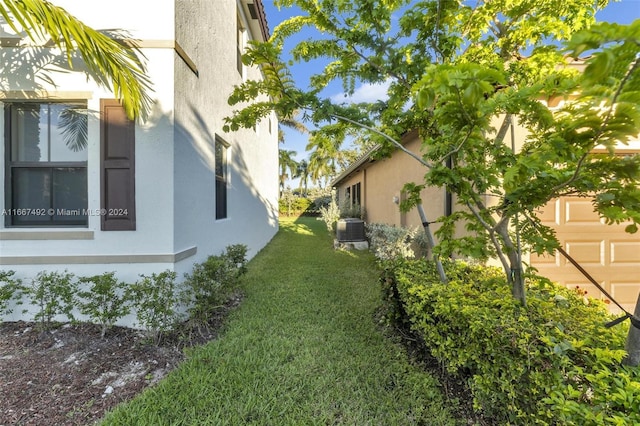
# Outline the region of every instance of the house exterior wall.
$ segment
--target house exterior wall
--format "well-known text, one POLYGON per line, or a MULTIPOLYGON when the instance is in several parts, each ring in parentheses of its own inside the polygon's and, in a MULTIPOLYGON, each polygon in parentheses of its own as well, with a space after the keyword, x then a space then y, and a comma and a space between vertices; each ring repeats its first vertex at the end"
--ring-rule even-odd
MULTIPOLYGON (((236 43, 235 24, 239 3, 235 0, 215 1, 138 0, 134 2, 123 0, 80 2, 73 0, 59 0, 54 2, 94 28, 122 28, 139 41, 153 87, 154 104, 148 121, 135 125, 135 177, 136 231, 102 231, 100 215, 89 216, 87 227, 47 227, 27 228, 9 227, 0 219, 0 270, 15 270, 17 277, 27 281, 41 271, 66 270, 80 276, 115 271, 121 280, 134 283, 140 275, 169 269, 176 271, 179 279, 210 254, 218 254, 228 245, 238 243, 249 245, 251 257, 268 242, 277 230, 277 121, 275 116, 261 123, 253 130, 226 134, 222 132, 223 118, 233 112, 226 102, 233 86, 242 81, 236 69, 236 43), (229 144, 228 219, 215 221, 215 157, 212 145, 217 136, 229 144), (187 63, 185 57, 198 67, 197 76, 187 63), (184 52, 182 56, 174 48, 177 42, 184 52), (153 19, 140 19, 148 14, 153 9, 153 19)), ((100 179, 100 99, 111 99, 115 96, 77 72, 53 75, 56 86, 25 81, 22 73, 0 74, 0 92, 7 99, 42 98, 86 100, 89 111, 87 177, 88 209, 93 211, 101 208, 100 179)), ((4 137, 0 154, 0 210, 5 208, 4 137)), ((246 68, 244 78, 260 78, 260 70, 246 68)), ((4 133, 3 105, 0 101, 0 132, 4 133)), ((24 54, 23 49, 3 48, 19 56, 24 54)))
MULTIPOLYGON (((366 164, 341 180, 335 188, 343 199, 346 188, 361 181, 361 203, 365 211, 365 218, 368 223, 384 223, 397 226, 416 227, 421 227, 421 221, 416 208, 406 213, 400 212, 398 203, 404 199, 403 187, 407 183, 412 182, 418 184, 423 183, 426 169, 415 160, 406 154, 398 151, 389 157, 366 164)), ((425 213, 429 221, 435 220, 445 214, 445 193, 441 189, 428 187, 420 192, 425 213)), ((411 133, 403 140, 405 148, 420 155, 420 142, 417 133, 411 133)), ((435 224, 431 226, 433 232, 439 227, 435 224)))
MULTIPOLYGON (((245 29, 245 39, 260 38, 260 34, 250 34, 248 21, 252 18, 234 1, 200 1, 176 2, 176 39, 198 67, 198 76, 177 57, 175 63, 176 74, 175 97, 175 160, 174 243, 177 251, 197 245, 198 251, 195 257, 199 262, 211 254, 219 254, 229 244, 243 243, 249 247, 251 257, 270 240, 277 230, 277 168, 278 160, 277 125, 274 117, 264 120, 253 129, 230 133, 223 132, 224 118, 232 114, 232 108, 226 103, 234 84, 240 84, 244 78, 257 79, 261 77, 259 70, 245 67, 243 76, 238 72, 236 62, 236 22, 240 18, 245 29), (228 218, 215 220, 215 146, 216 137, 228 145, 228 218)), ((190 270, 191 259, 183 265, 190 270)))
MULTIPOLYGON (((156 230, 171 229, 173 212, 169 210, 158 215, 159 206, 171 205, 172 182, 170 174, 157 172, 173 169, 171 122, 160 120, 162 116, 170 115, 173 103, 173 67, 166 64, 172 64, 174 54, 170 49, 141 49, 147 60, 147 72, 154 84, 153 96, 156 103, 150 122, 136 126, 136 183, 137 231, 106 232, 100 231, 100 215, 90 215, 86 228, 6 228, 4 220, 0 222, 0 268, 14 264, 47 262, 47 257, 56 256, 58 267, 73 269, 76 262, 87 262, 94 256, 111 256, 125 253, 130 256, 139 255, 174 255, 171 235, 156 230), (82 239, 76 239, 76 231, 84 232, 82 239), (46 238, 46 232, 55 233, 55 238, 46 238)), ((6 74, 2 76, 5 97, 11 99, 19 89, 25 94, 19 96, 35 99, 70 99, 85 100, 90 113, 88 122, 87 173, 88 210, 100 210, 100 123, 99 116, 101 98, 114 98, 113 94, 98 86, 81 73, 70 72, 62 74, 52 74, 56 86, 41 80, 33 81, 30 86, 6 74), (44 91, 45 95, 35 94, 44 91)), ((75 16, 98 28, 120 28, 123 8, 131 13, 124 14, 130 35, 135 38, 163 37, 167 35, 165 24, 162 31, 139 25, 149 21, 133 20, 133 16, 142 16, 151 2, 129 2, 118 0, 106 2, 84 2, 62 1, 55 2, 75 16)), ((153 3, 160 12, 155 15, 159 21, 168 24, 174 19, 170 0, 153 3)), ((0 161, 4 168, 4 150, 2 148, 0 161)), ((4 194, 5 185, 3 172, 1 188, 4 194)), ((0 199, 3 209, 5 200, 3 195, 0 199)), ((2 129, 4 135, 4 120, 0 120, 2 129)), ((129 276, 136 278, 141 271, 129 276)), ((114 266, 107 263, 106 270, 114 266)), ((151 265, 151 269, 155 270, 157 265, 151 265)), ((37 266, 41 270, 46 268, 37 266)))
MULTIPOLYGON (((578 197, 563 197, 551 201, 538 212, 544 224, 553 228, 562 247, 572 256, 628 311, 633 311, 640 289, 640 237, 636 234, 627 234, 624 229, 628 223, 607 226, 593 210, 592 200, 578 197)), ((362 182, 363 205, 366 210, 366 221, 370 223, 383 223, 399 226, 419 226, 420 222, 415 209, 403 216, 391 201, 393 197, 402 197, 401 189, 405 182, 420 183, 424 174, 424 167, 400 151, 396 151, 390 158, 370 162, 366 161, 345 176, 339 177, 335 187, 342 196, 346 188, 357 182, 362 182)), ((552 256, 523 255, 524 262, 536 268, 541 275, 570 288, 579 287, 587 292, 589 297, 607 299, 604 295, 566 259, 558 253, 552 256)), ((421 194, 428 220, 434 220, 445 214, 445 191, 441 188, 428 188, 421 194)), ((523 127, 514 122, 513 142, 516 150, 520 150, 527 134, 523 127)), ((619 145, 617 152, 622 155, 640 152, 640 139, 636 138, 627 145, 619 145)), ((419 153, 420 143, 415 135, 412 139, 404 139, 404 146, 415 153, 419 153)), ((495 205, 500 199, 487 196, 484 200, 487 206, 495 205)), ((457 235, 465 235, 464 225, 460 224, 457 229, 457 235)), ((496 119, 492 125, 498 130, 503 121, 496 119)), ((505 136, 505 143, 511 144, 511 130, 505 136)), ((613 313, 620 310, 612 303, 608 306, 613 313)), ((494 258, 488 262, 496 267, 501 265, 494 258)), ((455 206, 455 196, 452 204, 454 211, 463 207, 455 206)), ((433 224, 432 231, 438 230, 437 224, 433 224)))

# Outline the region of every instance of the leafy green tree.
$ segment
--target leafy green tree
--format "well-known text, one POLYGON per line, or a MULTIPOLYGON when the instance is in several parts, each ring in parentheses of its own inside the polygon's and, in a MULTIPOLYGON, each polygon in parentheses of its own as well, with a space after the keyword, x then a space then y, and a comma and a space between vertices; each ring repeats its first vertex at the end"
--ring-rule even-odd
POLYGON ((99 84, 112 91, 122 102, 128 116, 132 119, 138 117, 144 119, 149 112, 152 100, 149 94, 152 85, 146 73, 145 66, 133 42, 120 41, 110 36, 118 37, 122 35, 116 31, 110 31, 109 34, 97 31, 89 27, 60 7, 54 5, 46 0, 0 0, 0 14, 13 30, 19 33, 24 32, 34 42, 50 40, 66 54, 69 67, 73 68, 72 58, 78 52, 88 70, 89 76, 99 84))
POLYGON ((541 225, 535 211, 558 195, 594 196, 594 208, 610 223, 629 221, 628 232, 635 232, 640 221, 640 156, 616 157, 615 147, 640 133, 640 80, 638 69, 640 46, 640 20, 628 26, 594 24, 597 8, 606 6, 607 1, 575 0, 493 0, 489 2, 329 0, 279 0, 280 7, 297 6, 303 13, 278 25, 267 43, 253 43, 244 60, 264 69, 265 80, 247 82, 237 87, 229 100, 231 104, 250 103, 227 120, 227 130, 250 126, 266 110, 285 116, 293 110, 305 111, 307 119, 320 127, 315 136, 337 139, 354 128, 367 131, 371 140, 381 145, 381 151, 402 150, 425 166, 425 182, 409 183, 407 208, 420 203, 419 190, 426 185, 444 187, 453 192, 462 208, 451 216, 440 218, 438 254, 460 253, 478 258, 497 257, 501 261, 515 298, 525 302, 519 247, 537 252, 552 252, 558 245, 552 230, 541 225), (299 42, 291 51, 292 62, 326 59, 327 66, 311 77, 309 90, 298 89, 282 56, 283 41, 307 27, 316 29, 321 36, 299 42), (369 104, 338 104, 323 96, 323 88, 338 80, 347 94, 353 93, 357 84, 390 82, 386 98, 369 104), (401 135, 416 128, 423 140, 422 155, 410 154, 399 142, 401 135), (574 58, 588 51, 593 52, 582 74, 567 66, 567 54, 574 58), (519 150, 509 142, 514 123, 524 128, 528 134, 519 150), (463 220, 470 236, 455 238, 455 223, 463 220), (566 100, 555 112, 540 100, 555 98, 566 100), (258 95, 269 95, 269 101, 255 102, 258 95))

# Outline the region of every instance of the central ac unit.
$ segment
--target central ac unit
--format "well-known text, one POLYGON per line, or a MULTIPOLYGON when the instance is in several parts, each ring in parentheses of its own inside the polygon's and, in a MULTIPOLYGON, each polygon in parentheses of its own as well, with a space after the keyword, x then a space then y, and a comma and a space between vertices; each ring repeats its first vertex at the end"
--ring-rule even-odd
POLYGON ((348 218, 338 220, 337 225, 336 232, 337 240, 341 242, 366 241, 364 222, 362 219, 348 218))

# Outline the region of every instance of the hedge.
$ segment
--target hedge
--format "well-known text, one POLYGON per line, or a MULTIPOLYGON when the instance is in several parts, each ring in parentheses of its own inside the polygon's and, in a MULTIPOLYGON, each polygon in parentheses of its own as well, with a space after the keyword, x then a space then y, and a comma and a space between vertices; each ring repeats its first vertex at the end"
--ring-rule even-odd
POLYGON ((529 279, 526 308, 514 300, 501 270, 451 261, 446 267, 450 283, 440 284, 435 266, 424 259, 386 262, 382 281, 385 294, 396 319, 402 321, 421 337, 428 350, 445 368, 448 373, 467 383, 476 409, 499 424, 582 425, 621 425, 640 424, 640 370, 620 365, 625 353, 624 346, 628 325, 605 328, 603 324, 611 318, 602 302, 586 299, 583 293, 560 286, 541 278, 529 279))

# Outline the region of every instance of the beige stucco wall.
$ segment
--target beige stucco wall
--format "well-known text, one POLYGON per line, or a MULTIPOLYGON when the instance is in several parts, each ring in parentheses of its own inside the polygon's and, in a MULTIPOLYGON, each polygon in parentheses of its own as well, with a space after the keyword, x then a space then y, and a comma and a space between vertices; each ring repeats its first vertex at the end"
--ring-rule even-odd
MULTIPOLYGON (((421 221, 416 208, 406 213, 400 212, 399 206, 395 201, 401 201, 404 196, 402 189, 406 183, 412 182, 418 184, 423 183, 425 171, 425 167, 405 153, 397 152, 391 157, 374 161, 358 169, 343 179, 336 188, 343 199, 346 188, 361 181, 361 203, 365 210, 365 218, 368 223, 383 223, 400 226, 414 227, 421 226, 421 221)), ((445 214, 445 191, 439 188, 427 188, 421 192, 424 210, 430 222, 445 214)), ((404 146, 410 151, 419 154, 420 150, 420 141, 417 134, 412 134, 405 142, 404 146)), ((438 225, 434 224, 431 229, 438 230, 438 225)))

